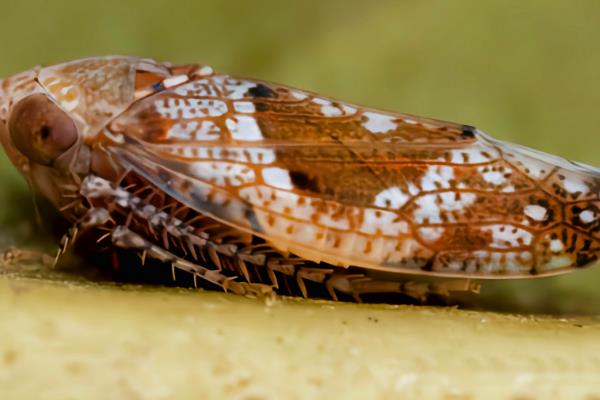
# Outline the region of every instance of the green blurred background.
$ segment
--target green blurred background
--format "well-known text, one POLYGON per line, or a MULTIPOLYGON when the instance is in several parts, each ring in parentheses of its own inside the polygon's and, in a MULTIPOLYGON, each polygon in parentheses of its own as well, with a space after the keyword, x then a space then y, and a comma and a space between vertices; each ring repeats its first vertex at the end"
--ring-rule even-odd
MULTIPOLYGON (((501 139, 512 141, 594 165, 600 165, 600 78, 600 1, 579 1, 432 1, 282 0, 251 1, 111 0, 95 1, 4 1, 0 11, 0 76, 10 75, 38 64, 50 64, 88 56, 110 54, 131 54, 184 63, 195 62, 208 64, 220 71, 284 83, 361 104, 471 124, 501 139)), ((484 287, 490 298, 484 307, 503 308, 495 296, 503 296, 506 310, 516 305, 530 311, 600 314, 600 267, 562 277, 526 282, 501 282, 484 287)), ((25 185, 2 155, 0 162, 0 205, 1 247, 24 240, 35 230, 33 204, 25 185)))

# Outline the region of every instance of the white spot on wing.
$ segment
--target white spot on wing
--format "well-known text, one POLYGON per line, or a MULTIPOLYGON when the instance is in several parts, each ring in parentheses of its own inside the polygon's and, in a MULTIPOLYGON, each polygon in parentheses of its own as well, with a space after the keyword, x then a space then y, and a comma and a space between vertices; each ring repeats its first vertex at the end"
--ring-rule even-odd
POLYGON ((232 186, 238 186, 244 184, 255 182, 255 175, 252 169, 240 164, 227 162, 207 161, 199 161, 191 163, 190 170, 194 176, 207 182, 221 186, 231 185, 232 186))
POLYGON ((419 229, 420 236, 426 241, 430 242, 434 242, 438 240, 442 235, 444 232, 444 228, 442 227, 425 227, 419 229))
POLYGON ((235 117, 226 119, 226 125, 229 130, 231 135, 234 140, 249 141, 258 141, 263 139, 262 134, 255 119, 250 116, 240 115, 235 117))
POLYGON ((537 205, 527 205, 524 209, 524 213, 530 218, 536 221, 543 221, 546 219, 547 215, 547 209, 541 206, 537 205))
POLYGON ((366 208, 364 211, 363 216, 363 221, 359 229, 359 232, 371 235, 380 234, 395 237, 401 234, 408 232, 408 225, 405 220, 399 219, 397 213, 366 208))
POLYGON ((579 214, 579 218, 582 223, 587 224, 592 223, 595 219, 595 213, 591 210, 584 210, 579 214))
POLYGON ((419 207, 415 209, 414 218, 417 223, 422 223, 426 222, 431 223, 441 223, 440 209, 436 203, 434 195, 426 195, 418 198, 415 203, 419 207))
POLYGON ((252 102, 242 101, 237 101, 232 105, 234 105, 234 109, 236 112, 243 113, 254 113, 256 110, 254 105, 252 102))
MULTIPOLYGON (((456 192, 444 192, 438 195, 436 194, 429 194, 419 197, 415 202, 417 207, 414 212, 414 218, 417 223, 442 223, 441 212, 447 212, 462 211, 476 200, 477 196, 473 193, 460 193, 460 197, 456 192), (438 196, 441 201, 438 206, 438 196)), ((453 222, 453 217, 451 213, 447 213, 446 217, 448 221, 453 222)))
POLYGON ((210 141, 220 139, 220 128, 215 125, 212 121, 204 120, 200 124, 195 120, 188 122, 180 122, 173 125, 167 133, 167 139, 177 139, 189 141, 193 139, 197 141, 210 141))
POLYGON ((431 191, 436 190, 440 188, 450 188, 450 182, 454 176, 454 171, 452 167, 446 166, 430 166, 427 170, 426 174, 423 175, 421 183, 422 190, 427 191, 431 191))
POLYGON ((525 230, 514 227, 511 225, 496 224, 494 225, 480 227, 482 231, 491 232, 493 241, 491 244, 492 247, 499 248, 519 247, 519 246, 531 244, 533 237, 531 233, 525 230))
POLYGON ((311 101, 316 104, 321 105, 321 112, 324 116, 329 117, 335 117, 345 115, 351 115, 356 112, 356 108, 344 104, 340 105, 335 105, 329 100, 324 99, 320 98, 315 98, 311 101))
POLYGON ((555 255, 550 258, 542 267, 542 268, 549 269, 556 269, 568 267, 573 264, 573 261, 571 257, 567 255, 563 255, 557 256, 555 255))
POLYGON ((556 253, 560 252, 564 249, 564 245, 562 241, 559 239, 554 239, 550 241, 550 249, 551 251, 556 253))
POLYGON ((185 119, 191 119, 200 118, 208 116, 216 117, 225 114, 228 110, 227 106, 224 102, 216 100, 198 99, 193 98, 182 100, 184 99, 168 98, 155 101, 155 106, 158 113, 165 117, 172 119, 182 118, 185 119))
POLYGON ((214 73, 213 69, 209 66, 202 66, 202 67, 196 70, 195 73, 197 75, 206 76, 211 75, 214 73))
POLYGON ((376 195, 374 203, 375 206, 383 208, 396 209, 400 209, 410 198, 410 196, 406 194, 398 187, 391 187, 380 192, 376 195))
POLYGON ((300 101, 305 99, 308 98, 308 95, 302 92, 296 90, 292 90, 291 92, 290 90, 290 95, 297 100, 299 100, 300 101))
POLYGON ((373 133, 385 133, 391 130, 396 129, 397 125, 394 117, 372 112, 366 112, 362 115, 368 119, 362 124, 366 129, 373 133))
POLYGON ((248 90, 257 86, 255 83, 248 81, 240 81, 232 79, 225 79, 222 87, 224 93, 228 98, 233 99, 240 99, 244 98, 248 90))
POLYGON ((278 167, 272 167, 268 168, 264 168, 262 171, 262 176, 265 183, 271 186, 287 190, 292 190, 293 187, 289 173, 289 171, 278 167))
POLYGON ((563 185, 566 191, 570 193, 578 193, 576 192, 586 193, 589 191, 589 187, 584 183, 581 180, 573 178, 568 178, 564 180, 563 185))
POLYGON ((492 161, 499 156, 498 152, 493 148, 466 148, 464 149, 455 149, 451 150, 451 162, 457 164, 471 164, 484 163, 492 161))
POLYGON ((496 186, 502 185, 506 180, 505 174, 513 172, 511 171, 513 170, 507 169, 503 172, 498 171, 493 169, 489 167, 482 166, 477 169, 481 174, 481 175, 485 182, 489 183, 496 186))

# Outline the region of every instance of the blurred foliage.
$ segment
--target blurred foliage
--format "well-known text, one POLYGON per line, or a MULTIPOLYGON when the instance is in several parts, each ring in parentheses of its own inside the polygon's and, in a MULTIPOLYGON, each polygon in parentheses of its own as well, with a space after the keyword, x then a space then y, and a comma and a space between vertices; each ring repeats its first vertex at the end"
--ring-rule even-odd
MULTIPOLYGON (((494 136, 595 165, 600 164, 600 113, 596 111, 600 103, 600 51, 600 1, 506 1, 382 0, 368 2, 355 0, 249 1, 120 0, 88 1, 66 0, 3 2, 0 16, 1 56, 0 75, 5 76, 39 64, 50 64, 92 55, 131 54, 184 63, 199 62, 235 74, 280 82, 361 104, 477 125, 494 136)), ((595 312, 600 311, 599 272, 591 270, 567 276, 529 282, 500 282, 488 293, 499 293, 536 311, 595 312)), ((24 184, 3 157, 0 161, 0 205, 0 224, 8 234, 0 235, 0 245, 25 236, 35 229, 22 221, 33 221, 33 206, 24 184)), ((492 299, 489 304, 501 304, 492 299)))

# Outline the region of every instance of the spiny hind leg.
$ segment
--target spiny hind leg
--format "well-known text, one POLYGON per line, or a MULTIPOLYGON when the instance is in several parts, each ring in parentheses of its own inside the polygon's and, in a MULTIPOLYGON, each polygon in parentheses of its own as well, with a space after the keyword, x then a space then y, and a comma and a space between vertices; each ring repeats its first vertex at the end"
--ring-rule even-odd
POLYGON ((221 288, 225 291, 234 293, 240 295, 245 295, 254 296, 267 299, 271 299, 276 296, 272 286, 260 283, 242 282, 238 281, 236 276, 227 276, 219 269, 211 269, 199 264, 177 256, 165 249, 156 245, 145 239, 125 226, 117 226, 111 232, 110 236, 113 245, 120 248, 139 252, 143 260, 149 257, 171 265, 174 279, 176 270, 180 270, 192 274, 195 283, 198 277, 221 288))
MULTIPOLYGON (((57 265, 62 255, 66 253, 70 245, 76 242, 79 234, 87 229, 96 228, 101 228, 106 226, 110 223, 114 223, 108 210, 104 208, 90 208, 85 215, 73 224, 61 238, 58 250, 53 263, 53 267, 57 265)), ((98 241, 99 241, 103 238, 101 237, 98 241)))
POLYGON ((372 278, 364 274, 337 271, 324 281, 328 292, 333 299, 337 301, 337 292, 339 292, 351 295, 356 302, 362 302, 362 295, 373 294, 398 294, 410 297, 420 302, 425 302, 433 296, 447 298, 459 292, 479 293, 479 283, 466 279, 459 279, 436 282, 419 282, 408 279, 404 280, 384 280, 372 278))

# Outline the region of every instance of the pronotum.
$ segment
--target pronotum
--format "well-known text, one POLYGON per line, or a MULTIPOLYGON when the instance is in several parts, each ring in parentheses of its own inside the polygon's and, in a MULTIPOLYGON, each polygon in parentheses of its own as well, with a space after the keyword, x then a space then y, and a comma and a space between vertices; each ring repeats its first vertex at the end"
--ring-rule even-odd
POLYGON ((116 56, 85 59, 48 67, 38 67, 3 80, 0 93, 0 136, 7 155, 33 188, 49 199, 73 225, 62 240, 65 245, 83 231, 97 231, 101 243, 138 253, 142 259, 156 259, 224 289, 239 294, 295 293, 310 297, 315 286, 335 299, 342 294, 358 300, 367 293, 395 292, 421 299, 430 294, 476 290, 475 281, 492 278, 521 278, 558 274, 594 263, 600 254, 600 169, 496 140, 471 126, 357 106, 277 84, 232 77, 201 65, 174 65, 141 58, 116 56), (419 277, 443 279, 417 283, 419 277))

